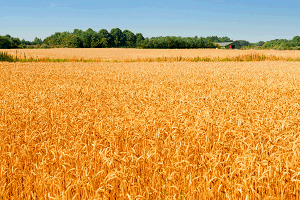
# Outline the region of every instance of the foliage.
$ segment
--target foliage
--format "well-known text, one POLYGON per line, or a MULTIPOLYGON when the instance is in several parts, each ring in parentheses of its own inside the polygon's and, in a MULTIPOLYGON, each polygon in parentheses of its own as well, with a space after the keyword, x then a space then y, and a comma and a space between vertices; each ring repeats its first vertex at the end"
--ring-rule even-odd
POLYGON ((35 45, 42 44, 43 41, 39 38, 35 37, 35 38, 33 42, 35 45))
POLYGON ((131 48, 136 46, 136 39, 137 39, 135 34, 132 32, 128 30, 124 30, 123 33, 123 34, 125 38, 125 46, 131 48))
POLYGON ((21 43, 20 39, 18 38, 11 37, 13 38, 11 38, 12 48, 18 48, 18 47, 21 43))
POLYGON ((93 29, 89 28, 88 30, 84 32, 82 37, 83 47, 86 48, 91 48, 93 39, 96 34, 97 36, 97 34, 93 29))
POLYGON ((6 35, 4 36, 0 36, 0 49, 7 49, 18 48, 18 47, 21 43, 20 39, 18 38, 11 37, 10 35, 6 35))
POLYGON ((268 41, 263 44, 265 45, 262 45, 263 50, 264 49, 268 49, 283 50, 289 50, 293 49, 293 45, 291 41, 292 40, 282 39, 276 39, 274 40, 268 41))
POLYGON ((145 39, 142 34, 143 33, 137 33, 136 36, 136 46, 138 46, 138 48, 145 39))
POLYGON ((191 38, 189 37, 185 38, 172 36, 168 36, 166 37, 156 37, 150 38, 152 39, 147 38, 142 41, 138 43, 137 47, 143 48, 154 49, 182 49, 201 48, 213 48, 215 47, 214 43, 210 41, 203 38, 199 38, 197 37, 191 38))
POLYGON ((81 48, 83 47, 83 43, 81 38, 80 37, 73 34, 68 34, 64 39, 63 37, 62 44, 63 45, 66 47, 73 48, 81 48))
POLYGON ((250 42, 249 42, 245 40, 237 40, 235 41, 234 41, 232 45, 235 45, 235 48, 238 49, 243 48, 241 47, 246 46, 250 45, 250 42))
POLYGON ((257 43, 255 43, 255 46, 263 46, 265 42, 264 41, 260 41, 257 43))
POLYGON ((21 40, 21 45, 32 45, 35 43, 31 41, 27 41, 24 39, 21 40))
POLYGON ((296 48, 295 46, 293 50, 300 50, 300 46, 296 46, 296 48))
POLYGON ((0 49, 8 49, 12 48, 12 43, 10 39, 4 36, 0 36, 0 49))
POLYGON ((135 34, 129 30, 122 30, 118 28, 113 28, 110 32, 105 29, 101 29, 98 33, 90 28, 85 31, 75 28, 73 32, 64 31, 66 32, 57 32, 48 37, 43 40, 39 38, 35 37, 34 41, 27 41, 12 37, 10 35, 0 36, 0 48, 4 49, 15 48, 52 48, 57 47, 86 48, 123 48, 168 49, 182 49, 205 48, 215 48, 219 46, 214 43, 232 42, 236 49, 265 49, 288 50, 298 50, 300 45, 300 36, 295 36, 292 40, 282 39, 278 39, 265 42, 263 40, 256 43, 251 43, 245 40, 233 40, 226 36, 222 37, 215 36, 201 37, 182 37, 170 36, 162 37, 164 36, 156 37, 146 38, 140 33, 135 34))
POLYGON ((8 54, 7 52, 0 52, 0 61, 6 61, 11 62, 15 61, 15 60, 13 56, 8 54))
POLYGON ((122 29, 117 28, 113 28, 112 30, 111 28, 110 34, 112 37, 114 47, 120 47, 125 46, 125 43, 126 39, 122 31, 120 30, 122 29))
POLYGON ((108 47, 112 47, 113 45, 113 40, 111 34, 105 29, 101 29, 98 33, 100 40, 100 45, 102 46, 99 46, 105 48, 108 47))
POLYGON ((73 34, 81 38, 83 37, 83 33, 84 33, 82 30, 78 29, 74 29, 73 34))
MULTIPOLYGON (((89 28, 88 30, 84 31, 75 28, 72 34, 79 37, 82 42, 83 47, 88 48, 101 48, 114 47, 137 48, 146 48, 169 49, 198 48, 213 48, 217 46, 213 44, 213 41, 232 41, 227 37, 218 38, 217 36, 205 38, 200 38, 196 37, 192 38, 189 37, 185 38, 172 36, 162 37, 144 38, 142 34, 140 33, 135 34, 129 30, 122 30, 118 28, 114 28, 109 32, 105 29, 101 29, 98 33, 93 30, 89 28)), ((62 45, 66 47, 72 46, 75 48, 82 47, 79 45, 69 45, 73 42, 68 41, 74 36, 70 37, 70 33, 62 35, 64 34, 58 32, 51 36, 46 38, 43 43, 50 45, 62 45), (60 38, 67 38, 63 40, 60 38)))
POLYGON ((229 38, 230 37, 225 36, 223 37, 213 36, 208 36, 206 39, 215 43, 229 42, 233 42, 234 41, 229 38))
POLYGON ((292 40, 293 45, 296 46, 300 46, 300 36, 295 36, 292 40))

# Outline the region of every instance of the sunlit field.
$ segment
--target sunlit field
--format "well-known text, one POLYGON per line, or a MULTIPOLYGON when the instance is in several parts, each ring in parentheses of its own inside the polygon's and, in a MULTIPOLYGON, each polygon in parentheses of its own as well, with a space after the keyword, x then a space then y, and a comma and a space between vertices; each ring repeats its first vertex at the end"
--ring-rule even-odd
MULTIPOLYGON (((79 63, 72 62, 60 63, 16 63, 0 62, 0 198, 7 199, 194 199, 300 199, 300 161, 300 115, 300 62, 268 61, 264 62, 193 62, 79 63)), ((124 58, 132 56, 162 56, 160 51, 165 51, 164 55, 187 56, 198 56, 202 50, 129 50, 127 54, 123 49, 100 50, 88 49, 83 53, 76 49, 60 49, 55 51, 50 50, 19 50, 35 56, 60 57, 89 57, 96 58, 106 56, 108 60, 120 56, 124 58), (106 52, 122 50, 123 54, 112 54, 106 52)), ((236 50, 211 50, 215 56, 245 52, 236 50)), ((280 51, 270 51, 279 53, 286 54, 280 51)), ((209 55, 210 49, 204 54, 209 55)))
POLYGON ((56 49, 10 49, 0 50, 7 52, 12 55, 24 58, 24 53, 27 58, 31 57, 37 59, 43 58, 68 59, 81 59, 104 60, 112 61, 116 60, 121 61, 127 60, 146 59, 152 58, 153 59, 161 57, 174 57, 193 58, 198 57, 205 58, 203 57, 214 58, 218 57, 222 58, 233 57, 244 55, 255 54, 270 56, 276 56, 286 58, 300 58, 300 51, 295 51, 266 50, 236 50, 214 49, 138 49, 106 48, 102 49, 97 48, 93 49, 89 48, 84 49, 76 48, 75 49, 69 48, 60 48, 56 49))

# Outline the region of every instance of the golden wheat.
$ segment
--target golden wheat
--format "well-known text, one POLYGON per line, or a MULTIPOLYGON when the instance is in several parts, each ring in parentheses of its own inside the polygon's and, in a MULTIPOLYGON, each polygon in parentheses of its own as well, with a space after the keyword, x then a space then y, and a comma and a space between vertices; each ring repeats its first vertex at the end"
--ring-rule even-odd
POLYGON ((214 63, 187 63, 183 62, 159 63, 0 63, 0 107, 1 111, 0 126, 0 198, 7 199, 299 199, 300 163, 299 123, 300 95, 300 64, 296 62, 280 62, 214 63))
POLYGON ((4 49, 0 50, 7 52, 11 55, 16 56, 16 55, 20 58, 24 58, 24 53, 27 58, 42 59, 40 58, 61 59, 74 59, 97 60, 112 61, 116 60, 120 61, 127 60, 145 60, 152 59, 161 58, 165 57, 170 58, 180 57, 185 58, 194 58, 198 57, 203 58, 221 58, 234 57, 253 54, 282 57, 285 58, 291 58, 296 59, 300 58, 300 51, 287 50, 283 51, 277 50, 240 50, 206 49, 133 49, 111 48, 90 48, 82 49, 78 48, 74 49, 70 48, 59 48, 57 49, 12 49, 8 50, 4 49))

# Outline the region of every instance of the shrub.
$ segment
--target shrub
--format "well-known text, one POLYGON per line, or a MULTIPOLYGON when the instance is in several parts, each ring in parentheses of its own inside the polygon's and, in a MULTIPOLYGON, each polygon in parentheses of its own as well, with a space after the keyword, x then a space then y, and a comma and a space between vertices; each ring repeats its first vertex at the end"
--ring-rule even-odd
POLYGON ((43 49, 49 48, 50 47, 46 44, 42 44, 41 47, 43 49))
POLYGON ((0 61, 5 61, 12 62, 16 60, 12 57, 14 56, 9 55, 7 52, 0 52, 0 61))

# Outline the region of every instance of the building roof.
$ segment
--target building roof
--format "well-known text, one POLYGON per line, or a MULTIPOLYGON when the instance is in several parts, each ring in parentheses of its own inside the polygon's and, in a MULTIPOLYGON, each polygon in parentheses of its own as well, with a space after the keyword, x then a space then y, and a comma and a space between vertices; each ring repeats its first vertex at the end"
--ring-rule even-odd
POLYGON ((233 43, 234 42, 226 42, 222 43, 214 43, 217 44, 221 47, 225 47, 233 43))

